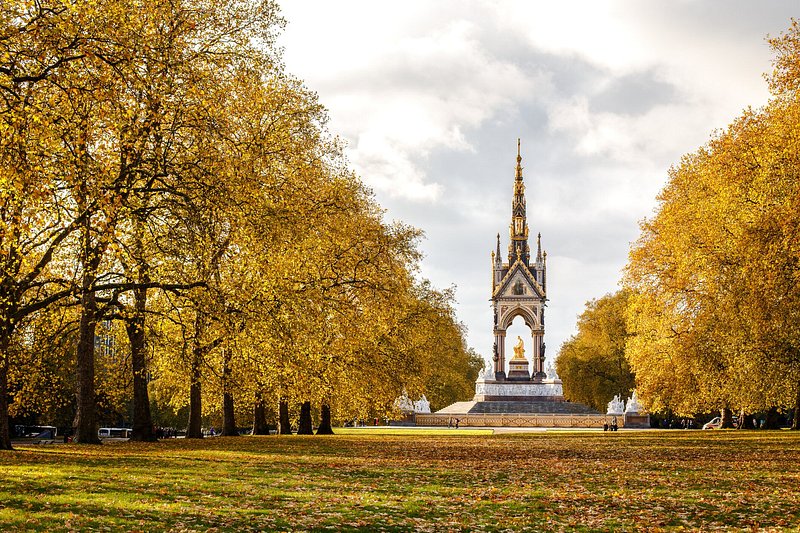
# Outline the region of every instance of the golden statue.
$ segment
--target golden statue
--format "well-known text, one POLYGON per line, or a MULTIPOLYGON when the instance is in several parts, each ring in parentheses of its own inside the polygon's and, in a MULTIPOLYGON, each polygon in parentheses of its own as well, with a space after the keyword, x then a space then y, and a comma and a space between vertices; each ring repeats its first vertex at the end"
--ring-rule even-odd
POLYGON ((519 335, 518 340, 516 345, 514 347, 514 356, 512 360, 525 360, 524 349, 523 341, 519 335))

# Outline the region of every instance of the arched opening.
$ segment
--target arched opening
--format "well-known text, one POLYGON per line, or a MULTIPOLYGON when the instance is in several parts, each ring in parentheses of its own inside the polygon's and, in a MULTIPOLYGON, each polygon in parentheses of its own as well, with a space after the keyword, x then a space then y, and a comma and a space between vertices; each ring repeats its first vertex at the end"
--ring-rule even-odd
POLYGON ((521 315, 517 315, 506 329, 505 346, 505 350, 506 358, 504 371, 508 377, 510 370, 509 365, 511 360, 514 356, 514 348, 518 343, 518 337, 522 340, 525 359, 526 358, 531 365, 533 352, 532 339, 532 333, 531 329, 526 323, 525 319, 521 315))

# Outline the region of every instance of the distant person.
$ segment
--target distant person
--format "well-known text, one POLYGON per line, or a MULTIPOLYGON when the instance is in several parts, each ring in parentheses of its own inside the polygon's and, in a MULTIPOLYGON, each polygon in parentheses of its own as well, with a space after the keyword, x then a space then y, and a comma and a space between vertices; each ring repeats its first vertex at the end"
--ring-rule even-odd
POLYGON ((457 417, 455 420, 455 428, 458 429, 459 427, 460 420, 457 417))

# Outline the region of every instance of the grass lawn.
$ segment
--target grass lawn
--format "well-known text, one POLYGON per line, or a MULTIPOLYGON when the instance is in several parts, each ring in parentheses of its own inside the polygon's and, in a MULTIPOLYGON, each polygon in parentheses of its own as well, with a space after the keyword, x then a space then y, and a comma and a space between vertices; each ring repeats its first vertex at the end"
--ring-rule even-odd
POLYGON ((153 444, 119 443, 93 447, 73 445, 27 446, 12 452, 0 452, 0 530, 229 531, 268 530, 490 531, 527 530, 746 529, 792 529, 800 526, 800 434, 787 432, 752 432, 648 431, 608 433, 539 433, 519 435, 380 435, 352 434, 323 437, 248 437, 207 439, 203 441, 174 440, 153 444))

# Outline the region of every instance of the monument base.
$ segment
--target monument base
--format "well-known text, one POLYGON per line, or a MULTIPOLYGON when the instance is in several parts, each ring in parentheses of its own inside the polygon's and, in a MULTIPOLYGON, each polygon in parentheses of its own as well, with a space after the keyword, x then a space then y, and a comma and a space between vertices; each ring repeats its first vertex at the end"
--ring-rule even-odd
POLYGON ((563 396, 562 385, 560 379, 532 379, 512 380, 503 376, 498 379, 479 378, 476 383, 476 394, 471 402, 457 402, 430 415, 417 416, 417 425, 446 426, 458 418, 460 427, 592 427, 600 428, 608 421, 604 415, 585 405, 566 401, 563 396))
POLYGON ((531 375, 528 369, 529 365, 527 359, 512 359, 509 364, 509 371, 507 379, 513 381, 530 381, 531 375))
POLYGON ((629 413, 624 413, 624 427, 629 428, 651 428, 649 414, 629 413))
POLYGON ((478 401, 564 401, 563 395, 562 384, 560 380, 546 380, 530 379, 502 380, 478 379, 476 383, 476 393, 473 400, 478 401))
POLYGON ((435 413, 426 415, 417 415, 416 422, 418 426, 451 426, 458 419, 460 427, 543 427, 601 428, 610 421, 606 416, 582 404, 572 403, 564 400, 527 398, 526 400, 483 401, 457 402, 435 413))

